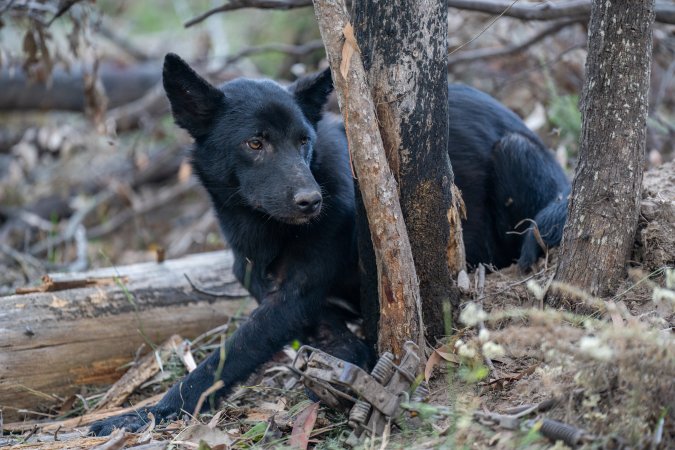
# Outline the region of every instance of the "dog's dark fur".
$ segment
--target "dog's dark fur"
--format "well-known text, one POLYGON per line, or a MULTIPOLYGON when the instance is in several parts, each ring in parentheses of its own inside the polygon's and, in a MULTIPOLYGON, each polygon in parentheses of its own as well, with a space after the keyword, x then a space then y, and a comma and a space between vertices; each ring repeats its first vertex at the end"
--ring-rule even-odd
MULTIPOLYGON (((329 70, 301 80, 286 89, 273 82, 243 79, 233 81, 217 89, 201 78, 176 55, 168 54, 164 62, 164 85, 177 124, 187 130, 195 140, 192 161, 195 172, 209 194, 221 226, 235 256, 234 273, 260 303, 257 309, 226 343, 226 357, 219 375, 225 386, 216 393, 220 398, 294 338, 316 342, 331 354, 365 367, 372 362, 371 348, 346 329, 344 313, 327 302, 328 297, 339 297, 359 307, 355 232, 354 191, 344 130, 337 120, 322 117, 322 108, 333 87, 329 70)), ((532 265, 542 252, 530 230, 523 234, 510 234, 523 219, 534 219, 546 245, 558 245, 564 224, 569 181, 541 141, 515 115, 486 94, 464 86, 450 85, 450 160, 468 212, 463 231, 468 262, 473 265, 482 262, 503 268, 518 259, 522 268, 532 265)), ((158 420, 171 418, 184 411, 192 414, 202 392, 214 383, 220 355, 215 352, 181 382, 175 385, 155 407, 94 423, 92 430, 96 435, 109 434, 114 427, 136 430, 146 422, 148 411, 158 420)))

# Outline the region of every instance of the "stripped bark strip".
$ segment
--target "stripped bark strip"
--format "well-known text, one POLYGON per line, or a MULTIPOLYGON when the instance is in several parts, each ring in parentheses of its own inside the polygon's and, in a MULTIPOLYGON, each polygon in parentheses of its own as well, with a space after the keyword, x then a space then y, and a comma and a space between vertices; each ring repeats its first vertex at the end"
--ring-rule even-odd
POLYGON ((398 356, 403 355, 403 345, 406 340, 412 340, 420 346, 424 345, 423 329, 418 282, 407 232, 401 210, 396 182, 388 164, 360 54, 357 50, 351 54, 351 62, 342 62, 343 47, 345 43, 344 30, 349 30, 349 17, 343 0, 314 0, 315 12, 331 68, 340 106, 343 116, 349 118, 346 128, 349 146, 368 218, 378 269, 378 292, 380 303, 380 316, 378 340, 378 351, 391 351, 398 356), (345 78, 340 71, 341 66, 347 69, 345 78))

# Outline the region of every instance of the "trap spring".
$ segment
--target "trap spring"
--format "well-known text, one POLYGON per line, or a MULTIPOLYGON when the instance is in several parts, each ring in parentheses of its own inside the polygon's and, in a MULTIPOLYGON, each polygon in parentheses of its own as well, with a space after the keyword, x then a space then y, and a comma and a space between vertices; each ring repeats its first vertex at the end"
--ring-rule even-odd
MULTIPOLYGON (((311 390, 325 403, 333 407, 350 407, 349 422, 352 432, 346 437, 344 442, 347 446, 354 447, 369 437, 381 436, 388 421, 397 423, 401 420, 403 411, 400 407, 401 403, 410 399, 411 391, 416 381, 416 374, 420 366, 419 347, 411 341, 404 345, 405 352, 399 365, 395 365, 392 353, 385 352, 379 359, 370 374, 359 367, 330 355, 318 349, 308 346, 300 347, 292 366, 301 376, 305 386, 311 390)), ((420 400, 429 392, 424 384, 420 384, 412 394, 413 399, 420 400)))

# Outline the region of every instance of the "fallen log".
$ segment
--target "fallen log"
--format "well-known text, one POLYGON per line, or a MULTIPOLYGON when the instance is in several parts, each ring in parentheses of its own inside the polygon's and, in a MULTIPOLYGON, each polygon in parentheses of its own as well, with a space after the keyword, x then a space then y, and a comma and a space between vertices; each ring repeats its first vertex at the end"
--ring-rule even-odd
POLYGON ((44 278, 45 284, 34 292, 0 298, 0 406, 5 422, 18 419, 22 409, 44 408, 60 403, 56 396, 72 395, 83 385, 111 384, 125 373, 122 366, 133 360, 141 344, 159 345, 175 333, 189 339, 226 322, 235 315, 250 312, 254 305, 247 293, 236 281, 232 271, 233 257, 230 250, 194 255, 180 259, 101 269, 75 274, 54 274, 44 278), (223 294, 217 297, 210 295, 214 291, 223 294), (58 286, 66 286, 67 290, 58 290, 58 286), (186 274, 197 288, 192 286, 186 274))
MULTIPOLYGON (((8 69, 0 71, 0 85, 4 87, 0 91, 0 111, 35 110, 59 110, 82 111, 85 105, 84 73, 82 68, 74 68, 69 72, 59 68, 55 68, 52 74, 50 84, 46 84, 32 81, 27 78, 25 73, 20 71, 14 72, 8 69)), ((98 71, 108 99, 108 107, 113 108, 127 104, 142 97, 161 79, 161 66, 155 61, 127 67, 121 67, 110 64, 103 64, 98 71)))

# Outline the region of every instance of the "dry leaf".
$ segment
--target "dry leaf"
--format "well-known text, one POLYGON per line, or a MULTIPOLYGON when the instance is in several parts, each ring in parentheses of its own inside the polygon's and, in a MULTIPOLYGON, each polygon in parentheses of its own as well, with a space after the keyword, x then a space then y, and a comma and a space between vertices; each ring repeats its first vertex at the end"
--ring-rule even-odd
POLYGON ((535 105, 533 110, 527 118, 524 119, 525 123, 531 130, 536 131, 542 128, 547 122, 546 111, 542 103, 538 102, 535 105))
POLYGON ((317 418, 319 403, 315 402, 305 408, 298 416, 294 423, 289 443, 291 447, 305 450, 308 445, 310 435, 314 427, 317 418))
POLYGON ((51 74, 53 69, 54 63, 51 56, 49 49, 47 45, 47 40, 51 37, 43 28, 37 27, 38 38, 38 42, 40 50, 41 56, 41 60, 44 71, 43 79, 39 80, 42 82, 47 82, 51 80, 51 74))
POLYGON ((260 408, 269 411, 277 412, 281 412, 285 409, 284 408, 283 404, 263 401, 259 403, 260 408))
POLYGON ((94 447, 94 450, 116 450, 124 448, 126 443, 126 437, 127 433, 121 429, 117 429, 110 435, 110 439, 104 443, 98 446, 94 447))
POLYGON ((521 379, 525 376, 530 375, 535 371, 538 366, 538 363, 527 368, 521 372, 516 374, 509 374, 483 384, 482 382, 478 384, 483 385, 489 386, 489 390, 499 390, 503 389, 509 385, 521 379))
POLYGON ((435 349, 428 360, 424 370, 425 380, 429 382, 434 367, 443 360, 454 364, 459 365, 460 361, 459 356, 453 353, 447 351, 448 346, 442 346, 441 348, 435 349))
POLYGON ((32 30, 28 30, 24 36, 22 47, 25 54, 26 58, 24 65, 24 71, 30 66, 38 61, 37 55, 38 45, 32 30))
POLYGON ((223 415, 224 415, 225 411, 224 409, 221 409, 214 415, 207 425, 209 427, 213 429, 214 427, 215 429, 218 424, 218 423, 223 415))
POLYGON ((460 357, 457 355, 453 353, 442 351, 438 349, 434 352, 436 353, 447 362, 451 362, 455 364, 459 364, 460 362, 460 357))
POLYGON ((199 445, 200 441, 204 441, 213 449, 215 446, 222 445, 226 447, 232 445, 232 439, 226 431, 201 424, 196 424, 188 427, 176 436, 173 442, 175 444, 180 443, 190 443, 199 445))
POLYGON ((249 423, 256 423, 268 421, 271 416, 275 414, 275 412, 270 410, 262 409, 252 409, 246 412, 245 422, 249 423))
POLYGON ((150 421, 144 428, 141 435, 137 439, 136 444, 143 444, 149 442, 152 438, 152 434, 156 426, 156 419, 153 413, 148 413, 148 418, 150 421))
POLYGON ((105 113, 107 109, 108 99, 105 92, 105 88, 101 80, 98 72, 99 64, 97 59, 90 69, 83 72, 85 107, 85 113, 95 125, 98 132, 104 135, 105 129, 105 113))

